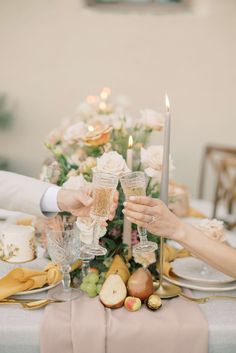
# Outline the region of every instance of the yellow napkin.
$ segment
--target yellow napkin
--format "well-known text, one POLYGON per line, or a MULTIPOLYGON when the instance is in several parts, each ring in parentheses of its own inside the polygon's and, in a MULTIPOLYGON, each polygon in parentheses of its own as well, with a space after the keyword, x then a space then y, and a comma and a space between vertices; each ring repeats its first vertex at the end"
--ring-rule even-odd
POLYGON ((207 218, 206 215, 199 211, 195 209, 190 207, 188 211, 188 213, 187 217, 200 218, 207 218))
POLYGON ((30 290, 43 287, 46 284, 51 285, 56 283, 60 281, 62 277, 58 265, 51 263, 49 263, 43 271, 39 271, 32 269, 21 268, 17 268, 9 272, 7 275, 0 279, 0 300, 10 296, 16 294, 21 291, 30 290))
MULTIPOLYGON (((188 250, 184 249, 184 248, 179 250, 172 247, 164 243, 163 265, 163 274, 168 277, 172 275, 176 276, 173 271, 172 269, 171 262, 175 260, 176 258, 180 258, 190 256, 190 254, 188 250)), ((159 263, 158 266, 159 268, 159 263)))

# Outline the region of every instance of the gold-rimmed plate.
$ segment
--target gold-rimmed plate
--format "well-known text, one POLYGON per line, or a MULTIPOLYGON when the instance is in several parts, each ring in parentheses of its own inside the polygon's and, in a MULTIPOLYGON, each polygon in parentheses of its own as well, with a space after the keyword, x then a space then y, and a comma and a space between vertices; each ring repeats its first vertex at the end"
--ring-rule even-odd
POLYGON ((216 284, 214 285, 222 284, 231 283, 235 281, 235 279, 229 276, 228 276, 212 267, 207 264, 201 260, 191 256, 191 257, 180 258, 173 261, 172 264, 173 271, 179 278, 194 282, 198 282, 207 284, 216 284))
POLYGON ((215 292, 222 292, 236 290, 236 280, 233 282, 221 284, 208 284, 200 282, 196 282, 179 278, 178 278, 163 276, 165 280, 169 282, 178 286, 190 289, 202 291, 215 292))

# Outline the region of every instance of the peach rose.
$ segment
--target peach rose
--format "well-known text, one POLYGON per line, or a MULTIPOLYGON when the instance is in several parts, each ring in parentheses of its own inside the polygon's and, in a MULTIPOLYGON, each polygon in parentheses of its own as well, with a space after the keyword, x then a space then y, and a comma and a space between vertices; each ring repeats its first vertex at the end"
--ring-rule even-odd
POLYGON ((106 143, 110 140, 110 134, 112 130, 112 127, 109 125, 104 125, 99 121, 94 121, 92 125, 89 126, 89 130, 83 139, 86 144, 92 146, 97 146, 102 145, 106 143))

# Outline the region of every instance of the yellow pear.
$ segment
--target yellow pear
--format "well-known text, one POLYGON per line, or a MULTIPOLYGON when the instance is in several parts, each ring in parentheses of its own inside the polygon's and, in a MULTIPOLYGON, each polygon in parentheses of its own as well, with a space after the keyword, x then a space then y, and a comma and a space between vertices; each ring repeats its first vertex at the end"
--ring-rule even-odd
POLYGON ((122 258, 118 255, 117 254, 114 258, 112 263, 107 273, 106 274, 106 278, 111 274, 116 274, 120 275, 120 276, 124 282, 126 284, 130 276, 130 273, 127 266, 122 258))

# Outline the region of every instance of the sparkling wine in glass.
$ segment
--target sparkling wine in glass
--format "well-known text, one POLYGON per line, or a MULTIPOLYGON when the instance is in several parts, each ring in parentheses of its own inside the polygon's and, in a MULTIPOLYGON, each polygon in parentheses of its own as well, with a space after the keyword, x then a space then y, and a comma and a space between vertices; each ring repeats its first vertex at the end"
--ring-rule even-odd
MULTIPOLYGON (((126 200, 127 200, 132 196, 146 196, 146 178, 144 172, 130 172, 132 173, 127 173, 123 176, 120 179, 121 184, 125 195, 126 200)), ((150 252, 155 251, 157 248, 157 244, 154 242, 148 241, 147 236, 147 231, 145 228, 141 227, 138 226, 137 228, 140 240, 140 243, 134 246, 133 249, 133 253, 150 252)))
POLYGON ((99 235, 102 230, 101 222, 107 220, 109 216, 111 206, 113 202, 114 194, 117 187, 119 181, 117 176, 112 174, 98 172, 94 171, 92 185, 93 183, 93 202, 90 215, 93 220, 93 239, 92 243, 87 245, 83 246, 83 251, 84 251, 95 256, 102 256, 106 254, 107 250, 99 244, 99 235))

